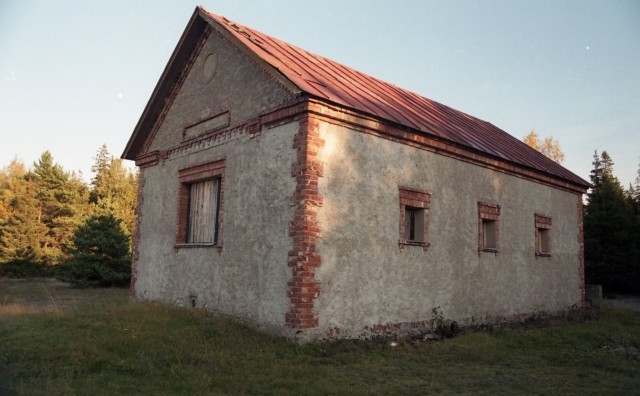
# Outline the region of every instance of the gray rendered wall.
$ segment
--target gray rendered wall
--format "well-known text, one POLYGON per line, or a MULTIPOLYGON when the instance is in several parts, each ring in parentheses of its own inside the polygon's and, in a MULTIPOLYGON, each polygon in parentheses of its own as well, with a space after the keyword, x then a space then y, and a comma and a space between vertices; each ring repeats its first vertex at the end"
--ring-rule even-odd
POLYGON ((233 126, 257 116, 265 111, 274 109, 294 95, 284 87, 272 79, 266 71, 241 50, 214 29, 201 50, 178 94, 158 133, 155 137, 148 151, 162 150, 175 147, 181 143, 183 128, 199 121, 228 110, 230 115, 230 125, 233 126), (208 77, 212 71, 204 72, 205 60, 210 54, 214 54, 216 67, 212 77, 208 77))
MULTIPOLYGON (((142 212, 135 293, 138 298, 187 305, 190 295, 197 295, 197 305, 264 325, 267 330, 281 331, 290 302, 287 296, 287 282, 292 275, 287 263, 287 253, 292 248, 288 230, 292 215, 290 198, 295 188, 295 180, 291 175, 291 165, 296 159, 296 152, 292 147, 293 137, 299 130, 296 122, 264 130, 259 137, 251 137, 244 133, 238 133, 201 145, 192 145, 172 153, 159 164, 143 169, 142 212), (222 251, 212 248, 175 249, 178 200, 178 170, 223 158, 226 164, 224 190, 222 251)), ((164 152, 181 146, 183 127, 229 109, 232 127, 276 107, 291 95, 274 81, 250 59, 214 31, 200 53, 149 149, 164 152), (210 82, 203 78, 203 61, 212 51, 217 54, 217 70, 210 82)))
POLYGON ((375 325, 432 320, 432 308, 439 306, 446 319, 464 322, 543 311, 556 312, 580 303, 578 244, 578 194, 574 194, 394 142, 322 122, 321 136, 326 142, 321 154, 325 171, 318 187, 325 202, 318 216, 323 231, 317 247, 323 262, 316 275, 321 284, 321 292, 315 304, 320 324, 315 334, 320 337, 330 329, 339 329, 341 336, 358 336, 375 325), (431 245, 426 253, 421 247, 411 246, 399 250, 399 185, 431 191, 428 232, 431 245), (478 201, 498 204, 502 207, 499 225, 499 254, 478 253, 478 201), (553 218, 551 258, 536 258, 534 247, 535 239, 534 212, 549 215, 553 218))

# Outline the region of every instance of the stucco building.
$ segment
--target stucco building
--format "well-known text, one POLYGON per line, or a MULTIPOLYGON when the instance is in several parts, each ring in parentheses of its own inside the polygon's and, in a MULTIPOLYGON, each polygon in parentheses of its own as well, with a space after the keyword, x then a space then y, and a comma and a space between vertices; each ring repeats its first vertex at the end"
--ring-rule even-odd
POLYGON ((137 298, 205 308, 238 317, 270 332, 302 340, 332 337, 354 337, 425 329, 431 325, 433 307, 460 324, 514 317, 542 311, 556 313, 584 302, 582 222, 582 196, 589 183, 489 123, 197 8, 188 24, 122 155, 140 166, 139 208, 133 262, 132 291, 137 298))

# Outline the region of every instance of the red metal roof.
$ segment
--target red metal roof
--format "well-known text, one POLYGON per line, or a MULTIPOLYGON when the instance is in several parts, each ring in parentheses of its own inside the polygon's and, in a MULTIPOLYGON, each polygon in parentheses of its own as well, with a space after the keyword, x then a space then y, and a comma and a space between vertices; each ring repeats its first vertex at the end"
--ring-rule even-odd
POLYGON ((303 91, 313 96, 393 122, 483 153, 549 174, 587 188, 590 184, 573 173, 492 124, 412 92, 393 85, 323 57, 317 55, 199 8, 201 14, 224 28, 263 60, 275 68, 303 91))

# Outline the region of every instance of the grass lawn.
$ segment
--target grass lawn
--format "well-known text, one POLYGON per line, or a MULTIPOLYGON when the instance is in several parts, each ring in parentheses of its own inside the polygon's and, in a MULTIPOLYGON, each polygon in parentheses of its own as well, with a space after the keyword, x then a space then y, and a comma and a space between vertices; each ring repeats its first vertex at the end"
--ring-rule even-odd
POLYGON ((415 343, 403 341, 393 348, 388 341, 340 341, 299 346, 262 334, 225 318, 217 317, 200 310, 178 309, 158 304, 129 303, 123 293, 106 299, 104 303, 79 303, 67 308, 42 311, 15 309, 16 303, 0 293, 0 395, 55 395, 62 394, 103 395, 138 394, 152 395, 255 394, 551 394, 640 394, 640 313, 609 309, 593 313, 592 318, 583 322, 560 320, 550 322, 545 326, 472 332, 444 341, 415 343))

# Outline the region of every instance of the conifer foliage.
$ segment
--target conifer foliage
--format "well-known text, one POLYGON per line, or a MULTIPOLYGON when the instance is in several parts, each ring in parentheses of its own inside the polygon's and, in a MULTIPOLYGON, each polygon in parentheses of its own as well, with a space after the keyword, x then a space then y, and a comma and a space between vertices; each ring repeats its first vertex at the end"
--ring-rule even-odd
POLYGON ((71 257, 65 264, 66 270, 63 278, 76 287, 96 286, 123 286, 129 284, 131 272, 131 258, 129 252, 129 240, 120 225, 121 221, 113 215, 108 215, 95 215, 87 219, 85 223, 76 230, 73 239, 73 247, 71 257))
POLYGON ((136 173, 129 172, 124 166, 122 159, 117 159, 110 155, 106 146, 102 145, 98 150, 92 170, 94 176, 91 181, 91 190, 89 196, 89 201, 93 205, 95 214, 111 214, 122 221, 123 230, 128 237, 132 236, 135 224, 135 210, 137 199, 137 190, 138 178, 136 173))
POLYGON ((640 203, 633 196, 634 187, 625 192, 617 178, 613 174, 613 168, 614 162, 607 152, 603 151, 600 156, 595 151, 592 170, 590 176, 593 187, 586 197, 588 201, 585 209, 584 222, 586 283, 601 284, 605 291, 629 293, 640 291, 640 219, 635 211, 640 203))
MULTIPOLYGON (((137 174, 126 169, 120 159, 114 159, 103 144, 98 151, 93 169, 94 177, 88 185, 79 174, 65 171, 53 158, 50 152, 45 151, 30 169, 16 159, 0 170, 0 275, 15 275, 24 272, 7 269, 16 268, 23 264, 31 267, 39 265, 46 269, 60 268, 59 264, 72 261, 77 264, 76 255, 86 258, 78 244, 83 240, 77 238, 77 232, 82 229, 87 232, 87 226, 109 229, 108 225, 122 233, 128 255, 131 247, 130 237, 133 233, 137 188, 137 174), (106 222, 105 218, 112 218, 119 226, 106 222)), ((113 231, 105 234, 101 241, 108 242, 105 238, 115 238, 109 243, 121 243, 120 233, 113 231)), ((109 284, 121 284, 117 279, 102 270, 109 284)), ((119 267, 111 262, 110 267, 119 267)), ((47 270, 42 273, 51 273, 47 270)))
POLYGON ((64 256, 64 250, 70 247, 71 236, 89 209, 88 202, 88 188, 75 174, 64 171, 60 165, 54 163, 52 155, 46 150, 33 166, 32 170, 26 172, 23 164, 15 160, 0 173, 0 198, 5 212, 0 221, 0 263, 8 261, 25 259, 48 265, 57 265, 64 256))

